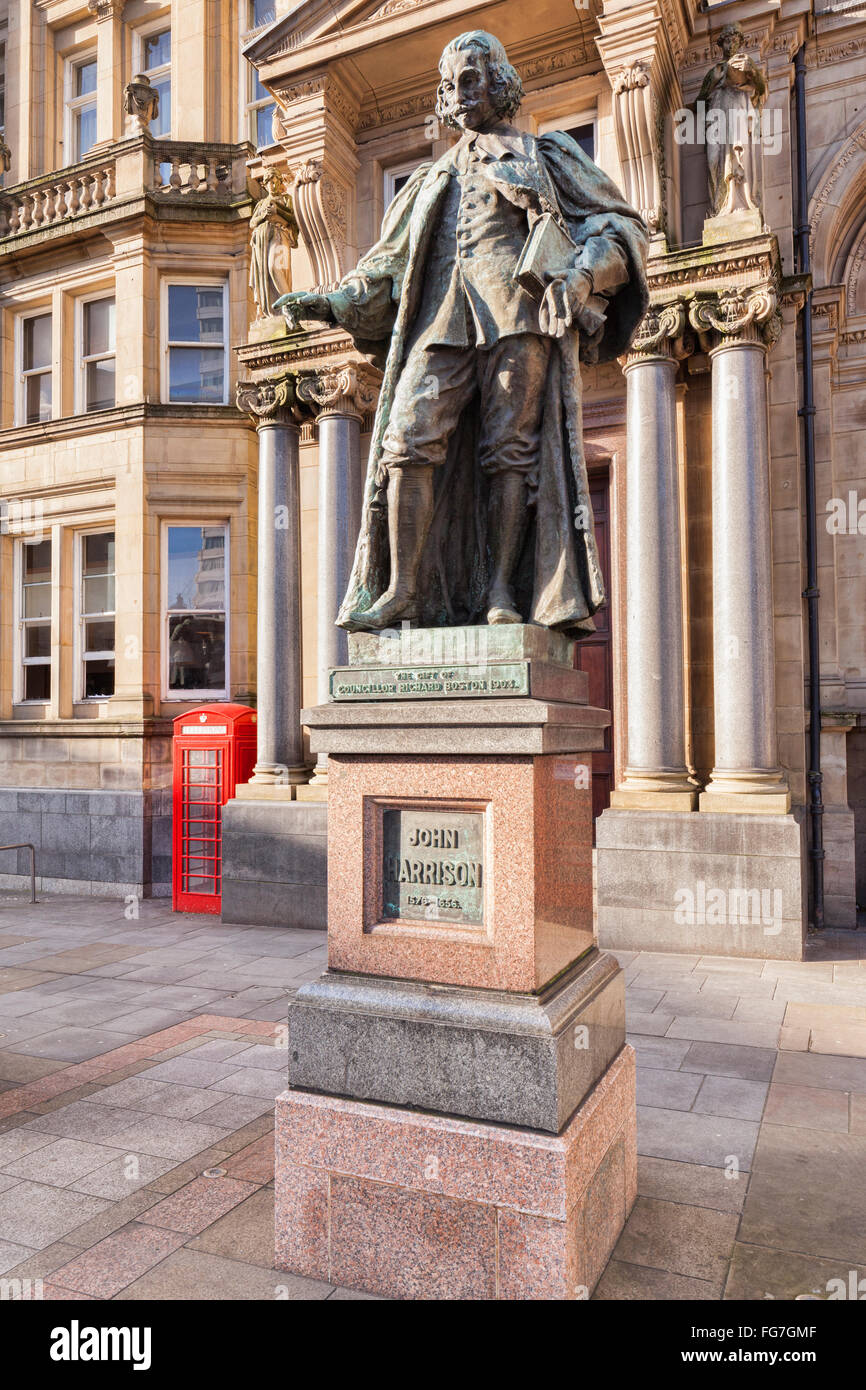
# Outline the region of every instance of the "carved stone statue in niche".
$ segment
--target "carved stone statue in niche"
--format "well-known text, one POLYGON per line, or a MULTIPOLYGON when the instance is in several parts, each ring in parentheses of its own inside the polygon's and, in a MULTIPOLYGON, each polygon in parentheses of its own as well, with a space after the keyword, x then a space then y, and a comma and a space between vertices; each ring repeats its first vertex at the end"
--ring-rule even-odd
POLYGON ((752 211, 759 207, 761 195, 761 110, 767 89, 764 75, 756 63, 743 52, 745 36, 739 24, 730 24, 723 28, 716 42, 724 58, 705 75, 698 99, 706 104, 706 134, 711 214, 716 216, 738 211, 752 211))
POLYGON ((298 245, 298 229, 290 197, 286 190, 284 180, 277 170, 269 169, 263 175, 261 181, 266 193, 255 205, 250 220, 250 235, 251 243, 249 283, 256 303, 257 318, 262 319, 271 315, 275 301, 291 291, 291 250, 298 245))
POLYGON ((348 630, 378 630, 407 619, 428 627, 531 622, 577 635, 593 631, 592 615, 604 601, 582 443, 580 361, 610 361, 626 350, 646 307, 647 227, 610 180, 566 133, 528 135, 510 124, 523 95, 522 82, 496 37, 475 30, 451 41, 440 58, 437 115, 461 136, 447 154, 418 168, 388 207, 379 241, 333 291, 291 294, 281 304, 292 326, 305 319, 343 325, 359 346, 386 366, 370 449, 362 522, 353 570, 338 622, 348 630))

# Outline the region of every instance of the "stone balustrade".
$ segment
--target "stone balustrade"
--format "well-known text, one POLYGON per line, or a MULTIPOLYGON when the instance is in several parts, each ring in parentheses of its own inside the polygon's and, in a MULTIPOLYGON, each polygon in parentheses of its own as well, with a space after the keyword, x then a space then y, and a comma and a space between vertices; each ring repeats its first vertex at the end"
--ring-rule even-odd
POLYGON ((176 195, 227 195, 244 191, 248 146, 184 143, 161 140, 153 142, 150 150, 153 172, 152 192, 161 197, 176 195))
POLYGON ((58 224, 99 209, 114 198, 116 193, 115 160, 110 157, 96 163, 88 162, 8 190, 0 199, 0 237, 4 238, 58 224))
POLYGON ((249 145, 163 141, 144 135, 117 144, 71 167, 53 172, 0 191, 0 241, 34 234, 116 206, 127 206, 130 200, 147 195, 160 203, 188 197, 229 203, 246 193, 246 162, 252 150, 249 145))

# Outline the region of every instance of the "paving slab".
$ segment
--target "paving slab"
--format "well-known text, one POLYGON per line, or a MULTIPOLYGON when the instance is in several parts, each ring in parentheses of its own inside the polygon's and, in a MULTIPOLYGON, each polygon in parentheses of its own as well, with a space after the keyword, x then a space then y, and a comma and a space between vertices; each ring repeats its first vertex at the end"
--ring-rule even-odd
POLYGON ((177 1232, 133 1223, 120 1229, 56 1270, 52 1276, 52 1283, 62 1288, 85 1293, 100 1299, 111 1298, 181 1245, 185 1237, 177 1232))
POLYGON ((758 1123, 714 1116, 638 1106, 638 1154, 721 1168, 728 1166, 744 1171, 750 1168, 758 1134, 758 1123))
POLYGON ((656 1068, 664 1070, 672 1070, 679 1069, 681 1063, 689 1051, 690 1042, 678 1039, 648 1037, 628 1032, 627 1040, 635 1049, 638 1067, 656 1068))
POLYGON ((751 1047, 738 1044, 711 1044, 703 1042, 695 1042, 689 1047, 679 1068, 684 1071, 693 1071, 759 1081, 767 1081, 772 1077, 776 1054, 772 1049, 751 1047))
POLYGON ((710 1019, 693 1016, 680 1016, 675 1019, 666 1036, 670 1038, 686 1038, 717 1043, 729 1043, 771 1049, 775 1049, 778 1041, 779 1026, 774 1023, 746 1023, 739 1020, 710 1019))
POLYGON ((866 1093, 866 1060, 797 1052, 780 1053, 774 1072, 774 1081, 779 1082, 861 1093, 866 1093))
POLYGON ((117 1202, 149 1184, 172 1168, 176 1160, 157 1157, 143 1153, 126 1153, 119 1155, 112 1150, 112 1157, 106 1162, 70 1184, 76 1190, 117 1202))
POLYGON ((738 1225, 738 1215, 732 1213, 639 1196, 615 1248, 614 1258, 636 1265, 643 1265, 720 1285, 724 1282, 738 1225))
POLYGON ((837 1299, 846 1291, 850 1291, 852 1270, 856 1281, 866 1277, 866 1266, 852 1266, 846 1260, 827 1260, 794 1252, 773 1250, 736 1241, 724 1295, 725 1300, 748 1301, 765 1301, 769 1299, 791 1301, 803 1297, 812 1297, 827 1301, 832 1293, 837 1299))
POLYGON ((638 1160, 638 1192, 641 1196, 679 1202, 685 1205, 704 1206, 727 1212, 740 1212, 745 1200, 749 1174, 709 1166, 654 1158, 642 1155, 638 1160))
POLYGON ((640 1105, 676 1110, 687 1110, 691 1108, 701 1086, 701 1075, 693 1073, 688 1074, 678 1071, 668 1071, 646 1067, 640 1067, 637 1074, 637 1100, 640 1105))
POLYGON ((231 1177, 207 1177, 202 1175, 151 1207, 139 1220, 145 1223, 185 1233, 191 1237, 198 1234, 254 1193, 257 1185, 231 1177))
POLYGON ((105 1200, 65 1189, 24 1181, 0 1195, 0 1230, 6 1240, 37 1250, 56 1242, 69 1233, 87 1219, 104 1211, 108 1205, 105 1200))
POLYGON ((227 1132, 220 1128, 191 1121, 178 1120, 167 1116, 152 1116, 138 1115, 134 1123, 112 1138, 112 1144, 127 1151, 148 1153, 158 1157, 180 1160, 187 1159, 223 1138, 227 1132))
POLYGON ((720 1075, 707 1075, 703 1081, 692 1108, 695 1112, 748 1120, 761 1120, 768 1091, 768 1083, 720 1075))
POLYGON ((274 1249, 274 1195, 272 1189, 260 1188, 232 1210, 217 1220, 199 1235, 187 1243, 187 1248, 222 1256, 268 1269, 272 1268, 274 1249))
POLYGON ((683 1276, 666 1271, 630 1264, 617 1258, 612 1258, 592 1296, 594 1301, 714 1301, 721 1297, 721 1285, 683 1276))
POLYGON ((235 1260, 193 1249, 181 1249, 162 1261, 158 1267, 129 1286, 117 1295, 117 1301, 140 1300, 218 1301, 287 1300, 313 1300, 326 1298, 333 1286, 235 1260))
POLYGON ((100 1167, 115 1156, 110 1148, 74 1139, 60 1138, 5 1165, 4 1172, 56 1187, 69 1187, 78 1179, 100 1167))
POLYGON ((866 1185, 862 1179, 866 1168, 866 1137, 764 1123, 761 1129, 739 1234, 744 1243, 820 1256, 829 1259, 866 1263, 866 1185))
POLYGON ((849 1128, 849 1092, 786 1084, 775 1080, 770 1088, 764 1117, 766 1121, 779 1125, 846 1133, 849 1128))

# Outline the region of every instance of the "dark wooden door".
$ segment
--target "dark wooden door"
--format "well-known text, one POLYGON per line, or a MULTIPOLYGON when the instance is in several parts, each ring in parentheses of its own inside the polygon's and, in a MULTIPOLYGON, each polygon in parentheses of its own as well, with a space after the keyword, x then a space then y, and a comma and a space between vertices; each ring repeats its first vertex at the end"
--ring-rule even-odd
MULTIPOLYGON (((589 678, 589 704, 613 711, 613 674, 610 587, 610 503, 609 470, 606 468, 590 471, 589 480, 596 538, 605 587, 606 603, 594 616, 596 632, 578 642, 576 661, 577 669, 585 671, 589 678)), ((593 818, 597 817, 609 804, 613 781, 613 731, 611 725, 605 732, 604 750, 593 754, 593 818)))

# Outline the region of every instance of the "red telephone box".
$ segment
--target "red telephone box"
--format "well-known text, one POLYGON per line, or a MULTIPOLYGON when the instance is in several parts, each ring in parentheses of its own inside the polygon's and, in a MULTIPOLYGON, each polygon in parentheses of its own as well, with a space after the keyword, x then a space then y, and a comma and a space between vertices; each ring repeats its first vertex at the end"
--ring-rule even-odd
POLYGON ((248 706, 228 703, 199 707, 174 718, 173 761, 173 910, 219 914, 221 907, 221 813, 223 805, 232 797, 237 785, 250 779, 256 759, 256 712, 248 706))

